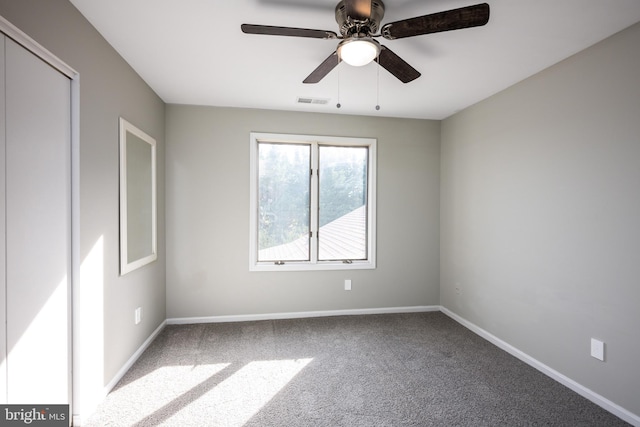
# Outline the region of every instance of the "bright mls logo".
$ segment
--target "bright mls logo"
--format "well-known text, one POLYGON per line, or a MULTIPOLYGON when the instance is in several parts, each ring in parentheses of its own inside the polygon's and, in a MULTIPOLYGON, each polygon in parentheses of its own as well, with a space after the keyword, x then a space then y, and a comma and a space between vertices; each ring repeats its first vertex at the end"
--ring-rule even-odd
POLYGON ((0 405, 0 426, 20 426, 31 425, 41 427, 69 427, 69 405, 0 405))

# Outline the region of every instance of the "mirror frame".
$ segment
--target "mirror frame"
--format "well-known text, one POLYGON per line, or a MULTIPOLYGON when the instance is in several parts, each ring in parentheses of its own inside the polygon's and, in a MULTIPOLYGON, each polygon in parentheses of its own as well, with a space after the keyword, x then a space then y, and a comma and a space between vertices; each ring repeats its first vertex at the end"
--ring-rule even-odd
POLYGON ((120 196, 120 275, 124 275, 156 260, 157 258, 157 209, 156 166, 156 140, 121 117, 120 116, 119 124, 120 176, 119 184, 120 196), (127 153, 128 135, 132 135, 151 145, 151 189, 150 187, 152 208, 150 221, 152 229, 151 234, 151 253, 134 260, 129 260, 129 254, 128 199, 130 179, 127 175, 127 153))

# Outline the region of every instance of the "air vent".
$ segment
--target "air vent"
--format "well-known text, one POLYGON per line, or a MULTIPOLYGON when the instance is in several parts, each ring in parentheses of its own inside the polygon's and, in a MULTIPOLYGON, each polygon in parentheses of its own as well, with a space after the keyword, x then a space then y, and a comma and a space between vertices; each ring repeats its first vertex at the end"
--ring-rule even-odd
POLYGON ((318 98, 304 97, 298 97, 297 99, 297 103, 302 104, 308 104, 325 105, 329 103, 329 99, 318 98))

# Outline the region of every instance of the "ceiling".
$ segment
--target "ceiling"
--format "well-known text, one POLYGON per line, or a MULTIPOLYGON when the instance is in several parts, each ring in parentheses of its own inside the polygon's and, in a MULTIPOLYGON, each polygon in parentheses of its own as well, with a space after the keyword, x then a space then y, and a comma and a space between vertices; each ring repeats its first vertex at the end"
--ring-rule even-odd
MULTIPOLYGON (((486 0, 491 6, 490 20, 486 26, 395 40, 377 39, 421 72, 423 76, 405 85, 375 63, 360 67, 351 67, 343 62, 318 84, 302 84, 303 79, 336 49, 337 41, 294 37, 249 35, 241 32, 241 23, 321 29, 339 33, 333 12, 338 0, 124 0, 70 0, 166 103, 253 108, 428 119, 443 119, 506 88, 635 23, 640 21, 640 0, 486 0), (328 104, 300 104, 297 97, 324 99, 328 104)), ((385 23, 480 3, 484 0, 385 0, 385 23)))

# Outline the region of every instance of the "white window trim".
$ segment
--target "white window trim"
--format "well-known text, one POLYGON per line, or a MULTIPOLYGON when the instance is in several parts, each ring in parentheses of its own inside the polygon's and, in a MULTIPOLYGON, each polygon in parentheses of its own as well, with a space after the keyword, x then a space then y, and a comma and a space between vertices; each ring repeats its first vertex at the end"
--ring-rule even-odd
MULTIPOLYGON (((318 136, 308 135, 281 134, 250 132, 250 212, 249 271, 305 271, 375 269, 376 265, 376 147, 377 140, 373 138, 318 136), (283 264, 277 265, 272 262, 258 262, 258 142, 289 143, 313 143, 337 146, 368 146, 368 154, 367 219, 368 223, 367 232, 367 247, 368 253, 367 260, 354 260, 349 264, 342 261, 314 261, 317 248, 317 230, 313 230, 311 241, 312 261, 287 261, 283 264)), ((317 198, 317 172, 312 175, 311 196, 317 198)), ((311 217, 311 224, 317 224, 317 213, 312 208, 311 217)))

